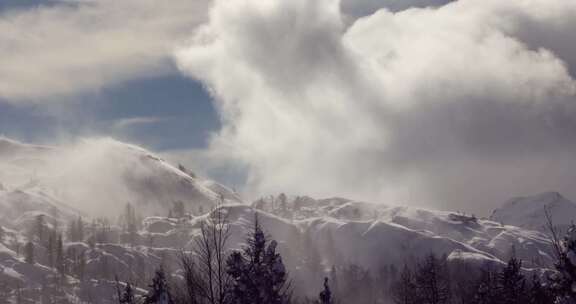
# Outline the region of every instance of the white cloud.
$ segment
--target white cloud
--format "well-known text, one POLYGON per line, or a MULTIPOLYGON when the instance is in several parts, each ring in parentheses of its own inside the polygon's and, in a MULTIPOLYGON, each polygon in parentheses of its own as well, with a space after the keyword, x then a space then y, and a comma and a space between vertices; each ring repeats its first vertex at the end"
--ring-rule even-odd
POLYGON ((158 123, 164 120, 165 120, 165 118, 155 117, 131 117, 129 118, 124 118, 116 120, 113 124, 114 128, 119 129, 129 128, 135 126, 146 124, 153 124, 158 123))
MULTIPOLYGON (((176 53, 181 69, 212 88, 225 126, 212 142, 211 152, 249 168, 247 191, 253 193, 288 191, 316 195, 342 195, 365 199, 383 199, 431 201, 439 205, 478 204, 507 197, 514 191, 540 191, 533 186, 572 189, 566 181, 574 170, 557 170, 563 168, 576 169, 572 156, 576 149, 572 135, 576 129, 574 98, 575 83, 568 71, 575 63, 570 57, 575 44, 571 38, 576 27, 576 2, 559 0, 463 0, 435 8, 415 8, 394 13, 382 9, 345 27, 338 0, 306 1, 217 0, 210 16, 210 22, 197 31, 190 46, 176 53)), ((468 206, 474 210, 484 210, 482 206, 468 206)))
POLYGON ((183 42, 196 25, 205 20, 208 0, 180 0, 166 1, 144 0, 95 0, 60 2, 46 6, 33 7, 25 10, 9 10, 0 14, 0 97, 10 102, 37 102, 49 99, 54 100, 67 95, 96 90, 112 84, 138 77, 147 77, 169 72, 172 68, 171 53, 175 46, 183 42))

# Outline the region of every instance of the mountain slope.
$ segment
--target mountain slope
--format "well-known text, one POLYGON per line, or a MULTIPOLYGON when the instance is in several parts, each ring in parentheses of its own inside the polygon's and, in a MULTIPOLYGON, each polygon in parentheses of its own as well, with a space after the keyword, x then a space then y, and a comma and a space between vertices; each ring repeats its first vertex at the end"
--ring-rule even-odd
POLYGON ((39 188, 51 193, 60 200, 91 215, 99 216, 117 214, 122 211, 125 204, 129 202, 138 206, 143 215, 159 214, 165 215, 175 201, 182 201, 188 210, 194 212, 208 210, 219 202, 221 196, 227 202, 240 202, 238 195, 226 187, 196 176, 184 167, 177 168, 145 149, 107 138, 85 140, 71 145, 51 147, 29 145, 6 139, 0 141, 0 183, 6 187, 23 191, 39 188))
POLYGON ((537 195, 522 197, 518 197, 510 199, 499 208, 493 211, 490 219, 506 224, 521 227, 526 229, 542 231, 548 234, 547 221, 545 215, 545 208, 549 209, 554 225, 558 226, 561 230, 565 230, 576 218, 576 204, 567 199, 557 192, 546 192, 537 195))

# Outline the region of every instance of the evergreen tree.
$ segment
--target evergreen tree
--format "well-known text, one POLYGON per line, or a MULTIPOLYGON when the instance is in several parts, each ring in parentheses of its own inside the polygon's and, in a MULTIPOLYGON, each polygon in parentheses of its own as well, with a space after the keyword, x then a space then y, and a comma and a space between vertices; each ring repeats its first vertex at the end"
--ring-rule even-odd
POLYGON ((65 275, 66 269, 66 262, 63 247, 62 235, 58 235, 57 237, 56 244, 56 250, 55 248, 56 254, 56 260, 55 262, 57 271, 59 272, 61 276, 65 275))
POLYGON ((531 287, 529 293, 529 304, 543 304, 554 303, 553 295, 547 287, 542 284, 540 280, 535 273, 532 278, 532 282, 531 287))
POLYGON ((39 241, 43 241, 44 239, 45 224, 44 215, 42 214, 36 216, 36 227, 35 229, 36 235, 39 241))
POLYGON ((290 297, 289 285, 287 281, 287 274, 281 256, 276 252, 277 244, 275 240, 269 241, 260 226, 256 215, 255 220, 254 229, 247 241, 247 246, 241 251, 237 251, 232 253, 227 260, 227 272, 232 277, 233 285, 227 303, 236 304, 280 304, 289 303, 290 297))
POLYGON ((414 278, 407 264, 405 264, 403 269, 400 275, 400 279, 393 285, 392 292, 392 296, 394 303, 399 304, 416 304, 416 300, 415 291, 416 290, 415 286, 414 278))
POLYGON ((123 304, 133 304, 135 303, 135 299, 134 295, 133 290, 130 283, 127 283, 124 291, 120 300, 120 303, 123 304))
POLYGON ((50 233, 48 237, 47 252, 47 254, 48 266, 52 268, 53 266, 54 268, 54 248, 55 238, 53 233, 50 233))
POLYGON ((73 242, 83 241, 84 237, 84 224, 81 217, 80 216, 75 220, 71 220, 68 227, 68 239, 73 242))
POLYGON ((84 223, 82 219, 83 218, 79 216, 77 220, 76 225, 77 240, 80 241, 84 241, 84 223))
POLYGON ((34 254, 34 244, 30 241, 26 243, 25 250, 25 259, 26 263, 30 264, 34 264, 35 263, 34 254))
POLYGON ((166 277, 163 267, 159 267, 161 268, 157 269, 151 285, 149 285, 149 289, 148 293, 145 298, 144 304, 173 304, 172 296, 171 295, 166 277))
POLYGON ((134 292, 130 283, 128 281, 126 284, 123 290, 122 289, 119 282, 117 276, 115 279, 116 283, 117 295, 119 304, 135 304, 135 297, 134 292))
POLYGON ((104 253, 100 258, 100 276, 104 279, 108 279, 111 277, 110 268, 108 260, 108 258, 104 253))
POLYGON ((416 288, 418 299, 417 303, 422 304, 437 304, 448 303, 451 295, 450 290, 450 285, 448 279, 448 274, 445 263, 445 260, 440 261, 434 254, 431 254, 426 257, 423 263, 419 264, 418 269, 415 276, 416 288))
POLYGON ((125 207, 123 218, 123 229, 127 236, 127 240, 129 244, 135 244, 138 228, 138 222, 135 210, 131 203, 127 203, 125 207))
POLYGON ((576 289, 573 287, 576 286, 576 225, 572 224, 562 240, 559 239, 557 231, 552 222, 551 216, 548 210, 545 208, 545 213, 549 231, 552 236, 553 246, 555 250, 556 258, 555 267, 557 272, 551 279, 553 284, 552 284, 556 298, 556 302, 564 304, 564 303, 568 303, 572 304, 576 303, 576 289))
POLYGON ((320 304, 331 304, 333 303, 332 298, 332 294, 328 283, 328 279, 329 278, 325 277, 324 282, 324 289, 319 295, 320 304))
POLYGON ((86 267, 86 259, 85 252, 81 252, 76 256, 75 269, 75 273, 77 277, 80 281, 83 281, 85 275, 86 267))
POLYGON ((496 276, 489 264, 486 264, 481 267, 480 272, 480 276, 476 285, 476 290, 475 294, 473 298, 473 303, 478 304, 492 304, 497 303, 498 296, 497 293, 497 283, 496 276))
POLYGON ((502 270, 498 277, 498 289, 500 301, 499 302, 503 304, 521 304, 526 303, 526 299, 525 294, 526 292, 525 279, 521 272, 521 266, 522 262, 515 257, 513 255, 508 262, 506 267, 502 270))

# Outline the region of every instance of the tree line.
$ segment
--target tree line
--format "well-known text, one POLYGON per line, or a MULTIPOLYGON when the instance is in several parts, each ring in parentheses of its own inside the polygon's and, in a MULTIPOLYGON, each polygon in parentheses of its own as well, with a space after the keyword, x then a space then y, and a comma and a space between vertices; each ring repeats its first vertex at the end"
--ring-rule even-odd
POLYGON ((438 256, 431 254, 400 267, 389 265, 380 270, 379 280, 373 279, 371 272, 353 264, 332 267, 324 280, 324 288, 315 299, 293 297, 291 282, 281 257, 277 250, 277 242, 264 233, 256 215, 254 227, 247 237, 245 246, 240 250, 227 253, 226 248, 229 232, 224 207, 213 212, 208 220, 201 225, 200 237, 196 239, 196 249, 180 256, 181 279, 168 278, 163 268, 158 269, 146 295, 138 302, 130 284, 118 285, 118 302, 131 304, 138 303, 149 304, 156 303, 229 304, 348 303, 442 304, 576 304, 576 226, 572 227, 564 238, 560 239, 549 221, 556 256, 555 271, 527 270, 522 268, 522 261, 513 253, 505 266, 496 261, 486 262, 479 266, 468 263, 463 259, 449 260, 446 255, 438 256))
MULTIPOLYGON (((157 269, 146 294, 138 300, 131 284, 127 283, 123 285, 117 282, 117 295, 118 303, 125 304, 133 304, 137 303, 150 304, 156 303, 167 304, 284 304, 293 303, 291 282, 281 256, 277 251, 278 244, 265 233, 255 213, 254 223, 252 231, 248 234, 244 248, 227 253, 227 242, 230 235, 225 208, 219 208, 212 212, 208 220, 202 223, 200 227, 200 235, 196 240, 195 249, 189 253, 180 253, 180 272, 181 276, 177 279, 170 278, 162 266, 157 269)), ((324 288, 319 294, 317 303, 332 304, 332 296, 327 277, 324 282, 324 288)))

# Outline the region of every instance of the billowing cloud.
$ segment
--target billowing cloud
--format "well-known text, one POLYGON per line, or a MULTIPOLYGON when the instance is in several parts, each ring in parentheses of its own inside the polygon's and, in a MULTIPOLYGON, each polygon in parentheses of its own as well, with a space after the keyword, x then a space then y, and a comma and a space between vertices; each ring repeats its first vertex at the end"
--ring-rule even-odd
POLYGON ((172 70, 171 53, 175 46, 182 43, 196 25, 205 20, 208 0, 189 0, 164 1, 146 0, 92 0, 90 1, 61 1, 42 6, 0 12, 0 99, 10 102, 35 102, 47 100, 57 100, 61 97, 88 91, 94 91, 106 86, 134 78, 162 75, 172 70))
POLYGON ((202 81, 211 89, 225 125, 212 141, 211 152, 248 169, 247 193, 293 192, 322 196, 342 195, 359 199, 426 204, 485 212, 488 205, 515 194, 555 189, 576 195, 570 184, 575 172, 576 133, 575 83, 570 73, 575 67, 573 31, 576 26, 576 2, 559 0, 463 0, 429 8, 414 8, 394 13, 384 9, 349 23, 344 22, 340 2, 333 0, 306 1, 217 0, 210 14, 210 21, 196 32, 190 45, 176 53, 181 70, 202 81))

